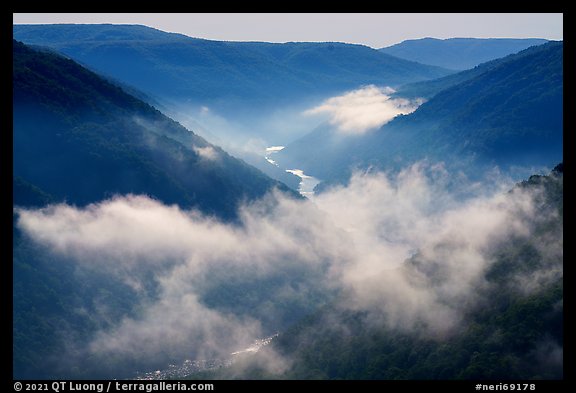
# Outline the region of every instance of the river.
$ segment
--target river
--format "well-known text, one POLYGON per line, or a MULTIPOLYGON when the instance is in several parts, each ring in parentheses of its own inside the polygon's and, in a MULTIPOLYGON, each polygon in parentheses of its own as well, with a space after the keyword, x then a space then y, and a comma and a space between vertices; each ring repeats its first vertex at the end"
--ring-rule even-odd
MULTIPOLYGON (((298 190, 301 195, 309 198, 314 195, 314 188, 322 181, 314 177, 306 174, 300 169, 285 169, 285 171, 293 174, 299 177, 300 181, 298 190)), ((273 146, 266 148, 265 159, 271 164, 279 167, 276 161, 272 159, 272 155, 284 149, 284 146, 273 146)))
POLYGON ((238 359, 238 355, 257 352, 263 347, 270 344, 274 338, 278 337, 277 333, 272 336, 256 340, 250 346, 245 349, 231 353, 227 358, 222 359, 200 360, 193 360, 187 359, 180 365, 170 364, 167 369, 146 372, 142 373, 138 373, 134 379, 139 380, 158 380, 181 379, 200 372, 211 371, 230 366, 238 359))

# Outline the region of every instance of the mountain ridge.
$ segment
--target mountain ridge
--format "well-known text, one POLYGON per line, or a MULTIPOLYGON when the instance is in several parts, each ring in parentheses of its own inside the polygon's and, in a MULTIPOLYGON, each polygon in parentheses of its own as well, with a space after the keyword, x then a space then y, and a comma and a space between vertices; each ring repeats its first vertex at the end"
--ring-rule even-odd
POLYGON ((470 76, 433 94, 431 98, 412 113, 399 116, 380 128, 359 136, 346 137, 338 134, 335 127, 325 126, 288 146, 277 154, 276 159, 280 164, 290 166, 298 162, 306 173, 325 180, 342 182, 349 176, 353 167, 361 170, 368 168, 394 170, 418 160, 444 161, 471 175, 481 167, 485 170, 496 164, 505 171, 515 165, 549 165, 562 159, 562 102, 563 92, 562 75, 563 43, 550 42, 541 46, 525 50, 526 54, 516 54, 495 62, 489 67, 479 67, 483 72, 462 71, 470 76), (305 147, 313 145, 314 155, 305 147), (469 166, 473 161, 481 166, 469 166))
POLYGON ((459 37, 443 39, 424 37, 426 38, 406 40, 378 50, 398 57, 426 64, 441 66, 445 68, 459 70, 470 69, 479 64, 523 50, 531 46, 543 44, 549 40, 537 38, 467 38, 459 37))
POLYGON ((13 25, 14 37, 26 43, 50 46, 99 71, 142 89, 146 92, 167 97, 167 90, 175 97, 184 96, 199 100, 208 99, 218 103, 217 97, 224 95, 227 99, 241 97, 271 98, 282 101, 285 95, 320 92, 328 87, 331 92, 371 83, 395 85, 416 79, 425 79, 446 75, 452 71, 414 63, 387 55, 367 46, 341 43, 312 43, 302 42, 277 44, 273 43, 218 41, 194 38, 140 26, 110 25, 13 25), (156 69, 154 83, 147 79, 146 67, 156 69), (124 64, 130 71, 121 74, 117 64, 124 64), (121 35, 122 40, 109 41, 115 35, 121 35), (266 90, 275 91, 274 96, 270 97, 266 90), (196 76, 199 80, 190 80, 190 76, 196 76), (215 76, 209 69, 218 70, 215 76), (210 91, 221 92, 212 96, 210 91))
POLYGON ((236 204, 245 198, 260 196, 275 186, 287 191, 287 187, 269 178, 254 168, 235 158, 186 129, 154 108, 132 96, 70 60, 54 54, 37 52, 14 40, 13 100, 14 104, 14 174, 56 198, 83 205, 120 193, 147 193, 167 203, 176 203, 184 207, 199 207, 206 213, 230 217, 235 216, 236 204))
MULTIPOLYGON (((154 370, 183 361, 208 364, 217 354, 242 353, 231 366, 189 377, 196 379, 513 379, 563 379, 563 241, 562 82, 563 44, 553 42, 429 87, 429 100, 412 114, 404 115, 364 136, 342 137, 327 122, 297 143, 329 180, 340 183, 352 168, 383 172, 343 191, 341 196, 319 193, 318 207, 163 114, 160 110, 69 58, 51 51, 37 51, 14 39, 13 50, 13 369, 15 379, 128 378, 142 368, 154 370), (458 181, 467 164, 521 163, 514 153, 531 163, 559 164, 548 174, 527 177, 506 193, 456 205, 426 187, 443 187, 444 181, 427 183, 417 164, 395 180, 385 175, 418 159, 446 159, 446 175, 458 181), (255 338, 272 336, 271 343, 254 354, 242 350, 255 338)), ((317 53, 300 49, 292 63, 314 65, 317 53)), ((336 52, 343 48, 328 42, 321 50, 336 52)), ((273 156, 282 164, 283 149, 273 156)))

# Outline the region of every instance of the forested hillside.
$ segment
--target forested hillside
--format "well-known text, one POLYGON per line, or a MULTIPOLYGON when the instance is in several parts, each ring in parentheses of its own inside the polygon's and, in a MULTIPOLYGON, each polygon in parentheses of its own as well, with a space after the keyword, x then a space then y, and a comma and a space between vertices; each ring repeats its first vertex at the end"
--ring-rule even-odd
MULTIPOLYGON (((207 213, 229 218, 235 216, 238 202, 245 199, 258 197, 275 187, 287 190, 286 186, 269 178, 254 168, 232 157, 217 146, 212 145, 153 108, 70 60, 53 53, 35 51, 14 40, 13 94, 14 176, 40 189, 55 200, 84 205, 118 194, 147 194, 166 203, 175 203, 184 207, 196 207, 207 213)), ((20 202, 16 194, 15 205, 20 202)))
POLYGON ((232 42, 205 40, 164 32, 143 26, 131 25, 15 25, 13 29, 14 37, 25 43, 51 47, 102 73, 134 86, 149 94, 166 99, 191 101, 220 109, 232 110, 239 105, 249 111, 255 102, 262 108, 288 104, 295 99, 310 100, 364 84, 374 83, 395 86, 409 82, 436 78, 454 72, 436 67, 419 64, 394 57, 365 46, 340 43, 320 43, 292 42, 281 44, 258 42, 232 42), (241 104, 248 99, 251 105, 241 104))
POLYGON ((289 167, 297 164, 307 173, 333 183, 346 181, 353 169, 397 170, 417 161, 426 159, 432 162, 442 162, 453 170, 459 170, 472 178, 481 178, 484 172, 496 167, 504 173, 519 176, 514 170, 523 167, 534 168, 549 167, 562 160, 563 120, 563 43, 551 42, 469 71, 459 83, 449 83, 411 114, 397 117, 380 128, 361 135, 345 136, 334 126, 327 124, 283 149, 276 157, 281 164, 289 167))

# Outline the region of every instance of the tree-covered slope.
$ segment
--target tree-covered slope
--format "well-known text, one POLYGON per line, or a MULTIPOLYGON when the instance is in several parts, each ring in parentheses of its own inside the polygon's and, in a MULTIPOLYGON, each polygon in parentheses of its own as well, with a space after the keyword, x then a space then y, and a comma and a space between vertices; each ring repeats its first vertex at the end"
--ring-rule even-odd
MULTIPOLYGON (((522 231, 499 231, 490 245, 481 251, 482 256, 471 263, 468 251, 462 252, 454 238, 433 245, 433 251, 424 247, 399 266, 399 274, 426 294, 427 299, 402 299, 407 294, 401 290, 387 292, 389 297, 374 298, 370 308, 354 309, 356 302, 349 300, 355 293, 342 293, 335 301, 279 335, 271 346, 290 360, 290 366, 281 373, 269 373, 257 354, 227 369, 192 376, 196 378, 254 378, 381 380, 547 380, 562 379, 564 375, 563 357, 564 333, 563 306, 563 165, 559 164, 548 176, 535 175, 516 185, 506 196, 529 195, 533 208, 523 213, 515 213, 510 220, 522 222, 522 231), (442 304, 458 310, 461 314, 456 324, 447 329, 442 329, 442 323, 453 319, 452 315, 434 315, 438 310, 423 311, 424 318, 409 319, 404 323, 398 323, 399 314, 414 312, 420 302, 428 302, 430 297, 438 297, 442 304), (466 284, 466 265, 475 269, 479 276, 466 284), (452 298, 449 292, 461 285, 469 288, 452 298), (406 304, 407 309, 385 306, 396 303, 406 304), (440 325, 430 324, 437 317, 440 325)), ((365 286, 378 294, 377 286, 394 285, 385 275, 398 276, 383 268, 376 276, 366 278, 365 286)))
MULTIPOLYGON (((447 155, 472 154, 480 156, 483 160, 503 166, 518 165, 552 165, 562 159, 563 112, 563 46, 561 42, 550 42, 523 56, 513 57, 476 77, 442 91, 412 114, 390 124, 391 128, 398 127, 396 132, 403 133, 407 129, 416 131, 416 138, 411 141, 412 147, 424 146, 420 154, 428 152, 436 159, 447 155)), ((386 139, 386 126, 377 135, 383 144, 386 139)))
POLYGON ((328 181, 345 181, 352 169, 375 168, 385 170, 399 169, 419 160, 440 161, 473 177, 477 176, 481 170, 498 166, 505 172, 514 167, 549 167, 562 159, 563 133, 563 43, 551 42, 469 71, 458 83, 448 82, 445 87, 431 93, 431 98, 411 114, 398 117, 376 130, 361 135, 345 136, 334 127, 322 127, 279 152, 276 158, 280 164, 294 165, 297 161, 305 172, 328 181))
MULTIPOLYGON (((260 198, 275 189, 286 191, 287 200, 301 200, 296 193, 201 138, 153 108, 73 61, 52 52, 34 50, 17 41, 13 41, 13 309, 13 362, 14 378, 45 379, 111 377, 133 375, 138 366, 130 360, 107 357, 105 362, 91 355, 88 345, 98 331, 109 329, 126 318, 138 316, 147 301, 157 296, 156 270, 140 266, 126 279, 121 277, 126 271, 111 273, 104 268, 107 258, 91 257, 84 253, 79 257, 55 253, 28 234, 18 224, 21 209, 39 209, 44 212, 63 205, 76 209, 92 209, 99 204, 125 198, 139 198, 165 206, 168 211, 178 210, 210 220, 237 225, 239 207, 260 198), (140 275, 145 284, 137 288, 130 284, 140 275)), ((271 290, 261 291, 246 278, 238 274, 235 278, 249 295, 247 300, 232 299, 216 289, 205 296, 214 306, 231 307, 237 303, 252 311, 258 309, 245 304, 259 296, 270 296, 271 290)), ((284 277, 280 274, 269 283, 273 290, 280 290, 284 277)), ((150 360, 163 363, 173 352, 167 351, 150 360)), ((106 236, 115 229, 114 225, 99 230, 97 236, 106 236)), ((286 308, 295 313, 302 312, 299 304, 287 303, 286 308)), ((115 262, 119 265, 132 258, 124 255, 115 262)), ((152 225, 169 230, 169 226, 157 221, 152 225)), ((135 224, 139 219, 133 216, 128 221, 135 224)), ((152 259, 162 259, 163 255, 154 255, 152 259)), ((198 234, 193 232, 188 235, 193 239, 198 234)))
MULTIPOLYGON (((562 242, 563 224, 563 170, 560 164, 549 176, 534 176, 517 186, 522 189, 536 191, 537 207, 533 216, 527 218, 525 224, 531 236, 503 239, 498 247, 491 251, 491 267, 486 270, 484 287, 477 292, 486 300, 470 307, 457 333, 443 337, 432 337, 412 332, 377 327, 360 313, 342 313, 337 306, 313 317, 279 339, 278 345, 297 357, 294 366, 287 376, 291 378, 400 379, 562 379, 563 313, 563 301, 562 256, 551 254, 545 249, 550 243, 562 242), (335 328, 325 321, 343 321, 344 327, 335 328), (522 282, 519 277, 530 278, 522 282)), ((413 275, 419 270, 425 271, 429 286, 433 286, 442 281, 443 260, 431 261, 424 255, 418 255, 405 262, 406 274, 413 275)))
POLYGON ((510 61, 516 61, 526 56, 530 56, 534 53, 538 52, 543 49, 538 45, 534 45, 524 50, 493 60, 482 63, 472 68, 440 78, 428 81, 415 82, 400 86, 394 94, 394 96, 408 98, 415 98, 420 97, 428 100, 441 91, 477 77, 486 72, 498 66, 503 63, 510 61))
POLYGON ((14 40, 13 51, 13 150, 14 176, 42 190, 58 201, 84 205, 118 194, 147 194, 166 203, 198 208, 206 213, 228 218, 233 217, 240 201, 261 196, 274 187, 286 188, 245 163, 230 156, 219 148, 210 144, 151 107, 70 60, 51 53, 35 51, 14 40))

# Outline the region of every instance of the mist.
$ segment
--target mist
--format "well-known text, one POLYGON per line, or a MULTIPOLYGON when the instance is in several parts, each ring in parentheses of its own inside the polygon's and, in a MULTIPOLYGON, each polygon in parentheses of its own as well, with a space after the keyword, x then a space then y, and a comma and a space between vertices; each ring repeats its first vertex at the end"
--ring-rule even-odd
POLYGON ((288 145, 311 132, 322 123, 329 121, 337 131, 345 135, 359 135, 382 126, 398 115, 412 113, 424 100, 419 98, 411 100, 391 97, 395 90, 389 87, 379 87, 372 84, 331 96, 313 96, 298 101, 263 107, 259 111, 257 105, 249 110, 229 110, 225 113, 215 107, 194 102, 182 102, 172 101, 164 103, 165 112, 172 118, 212 143, 241 158, 253 156, 263 156, 267 147, 275 145, 288 145))
POLYGON ((327 114, 331 124, 336 126, 337 130, 343 134, 354 135, 359 135, 382 126, 400 114, 408 114, 414 111, 423 103, 422 99, 411 100, 391 97, 395 90, 389 87, 379 87, 372 85, 368 85, 341 95, 329 98, 319 105, 306 111, 306 115, 316 115, 327 114))
MULTIPOLYGON (((441 165, 418 163, 393 176, 385 173, 354 173, 348 185, 336 187, 305 200, 295 200, 277 191, 241 207, 239 224, 224 223, 195 211, 166 205, 141 195, 118 196, 83 208, 60 204, 38 209, 15 209, 21 230, 52 253, 65 257, 79 268, 98 271, 124 283, 140 295, 137 316, 125 316, 112 327, 98 330, 83 350, 91 354, 135 361, 165 354, 164 359, 224 357, 249 345, 251 341, 284 330, 304 316, 337 297, 340 309, 366 312, 371 323, 394 329, 443 338, 455 331, 469 310, 483 301, 483 290, 489 285, 484 277, 496 259, 491 250, 511 238, 528 238, 533 235, 531 221, 536 216, 538 191, 519 189, 505 193, 478 194, 468 199, 455 198, 447 191, 442 180, 450 176, 441 165), (219 301, 217 295, 224 289, 233 293, 251 295, 219 301)), ((533 276, 518 276, 510 284, 535 290, 551 277, 562 273, 557 264, 550 263, 533 276)), ((540 252, 552 261, 562 257, 562 238, 539 245, 540 252)), ((291 361, 272 351, 266 353, 275 372, 281 372, 291 361)), ((508 183, 494 189, 512 188, 508 183)))
POLYGON ((263 156, 267 147, 274 145, 285 145, 299 138, 313 130, 321 122, 316 118, 303 114, 307 109, 318 104, 319 100, 308 100, 275 106, 271 108, 264 108, 260 111, 254 108, 249 111, 230 110, 224 114, 216 108, 194 103, 175 102, 166 104, 166 113, 186 127, 209 141, 238 156, 253 154, 263 156))
MULTIPOLYGON (((228 109, 225 114, 216 106, 205 105, 200 102, 172 101, 164 103, 165 112, 172 118, 213 144, 221 147, 232 155, 243 160, 272 178, 282 182, 295 190, 299 189, 300 179, 288 171, 295 169, 294 166, 283 166, 282 163, 271 165, 265 157, 267 149, 271 146, 286 146, 313 132, 322 124, 329 123, 333 125, 335 133, 341 136, 360 135, 380 127, 398 115, 411 113, 422 103, 422 99, 409 100, 401 98, 391 98, 394 91, 391 87, 379 87, 369 84, 350 91, 343 91, 332 96, 310 96, 297 102, 281 103, 259 107, 256 105, 248 110, 228 109)), ((215 157, 209 151, 197 151, 201 158, 209 159, 215 157)))

